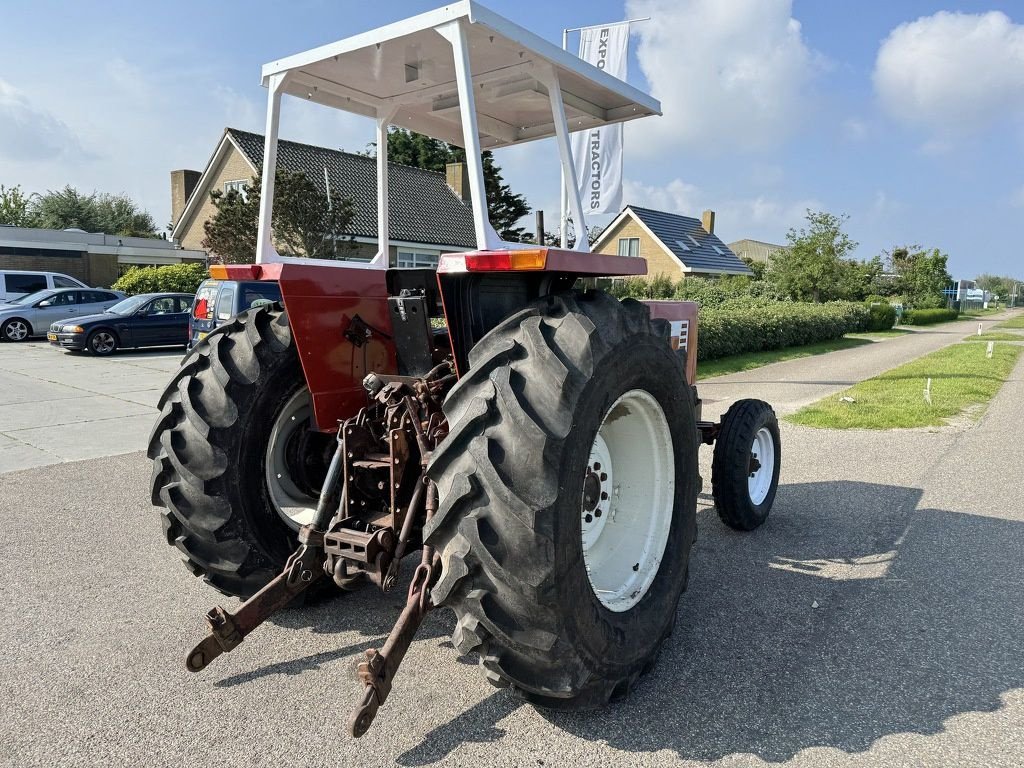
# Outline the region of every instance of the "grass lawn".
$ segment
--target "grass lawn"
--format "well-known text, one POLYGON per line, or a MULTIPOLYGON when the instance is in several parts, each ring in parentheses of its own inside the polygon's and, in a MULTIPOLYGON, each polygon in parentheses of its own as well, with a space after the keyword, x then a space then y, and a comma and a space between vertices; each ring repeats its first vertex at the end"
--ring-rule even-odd
POLYGON ((1024 329, 1024 313, 1018 314, 1011 318, 997 325, 997 327, 1006 328, 1024 329))
POLYGON ((963 341, 1017 341, 1024 342, 1024 334, 1014 333, 1011 331, 1002 331, 995 330, 991 331, 984 331, 981 335, 975 334, 965 337, 963 341))
POLYGON ((960 318, 982 318, 1004 311, 1003 308, 991 307, 987 309, 971 309, 965 310, 960 313, 960 318))
POLYGON ((697 376, 698 380, 752 369, 773 363, 822 354, 838 350, 847 349, 872 343, 870 338, 852 338, 848 336, 839 339, 795 347, 741 354, 710 361, 698 361, 697 376))
POLYGON ((797 424, 816 427, 881 429, 940 426, 972 405, 987 403, 1008 377, 1024 347, 1012 344, 996 344, 992 360, 986 357, 985 347, 975 344, 960 343, 944 348, 858 384, 838 394, 825 398, 802 409, 786 419, 797 424), (924 399, 925 384, 931 378, 931 405, 924 399), (841 402, 840 397, 852 397, 855 402, 841 402))

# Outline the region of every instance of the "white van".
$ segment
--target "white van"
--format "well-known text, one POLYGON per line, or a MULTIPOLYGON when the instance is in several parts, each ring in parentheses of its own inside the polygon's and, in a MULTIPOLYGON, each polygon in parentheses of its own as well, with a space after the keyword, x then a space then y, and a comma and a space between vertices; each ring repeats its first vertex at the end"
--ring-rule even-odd
POLYGON ((66 288, 90 288, 86 284, 72 277, 61 273, 12 270, 0 270, 0 302, 7 302, 40 290, 66 288))

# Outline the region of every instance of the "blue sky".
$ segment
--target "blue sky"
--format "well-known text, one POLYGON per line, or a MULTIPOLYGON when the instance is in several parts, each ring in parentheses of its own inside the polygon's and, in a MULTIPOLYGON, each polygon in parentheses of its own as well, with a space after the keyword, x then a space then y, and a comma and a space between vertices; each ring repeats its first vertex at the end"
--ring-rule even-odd
MULTIPOLYGON (((823 2, 813 0, 594 0, 584 3, 490 0, 488 6, 557 43, 564 28, 646 14, 655 20, 636 27, 631 42, 630 80, 661 98, 666 116, 631 123, 626 130, 625 200, 694 215, 707 206, 718 211, 717 231, 726 241, 746 237, 782 242, 789 227, 800 225, 806 207, 850 214, 849 233, 861 243, 856 255, 866 259, 895 244, 917 243, 949 252, 951 269, 958 278, 990 271, 1024 277, 1018 228, 1024 216, 1024 4, 1017 2, 823 2)), ((438 2, 338 2, 246 3, 15 3, 5 0, 0 27, 0 183, 38 191, 65 185, 130 194, 163 223, 169 218, 169 170, 204 167, 225 125, 262 132, 265 93, 259 84, 260 66, 267 61, 435 7, 438 2)), ((553 144, 541 142, 499 152, 507 180, 555 222, 558 174, 553 144)), ((370 122, 306 104, 286 104, 281 135, 355 151, 373 138, 370 122)))

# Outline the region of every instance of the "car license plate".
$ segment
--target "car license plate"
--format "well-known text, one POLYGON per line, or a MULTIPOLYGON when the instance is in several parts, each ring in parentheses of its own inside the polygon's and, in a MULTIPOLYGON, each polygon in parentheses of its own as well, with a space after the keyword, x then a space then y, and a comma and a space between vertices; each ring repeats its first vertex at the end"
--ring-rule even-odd
POLYGON ((197 338, 200 341, 206 338, 208 334, 208 332, 199 332, 197 338))
POLYGON ((52 341, 53 342, 57 341, 57 336, 55 333, 49 332, 48 331, 47 336, 48 341, 52 341))

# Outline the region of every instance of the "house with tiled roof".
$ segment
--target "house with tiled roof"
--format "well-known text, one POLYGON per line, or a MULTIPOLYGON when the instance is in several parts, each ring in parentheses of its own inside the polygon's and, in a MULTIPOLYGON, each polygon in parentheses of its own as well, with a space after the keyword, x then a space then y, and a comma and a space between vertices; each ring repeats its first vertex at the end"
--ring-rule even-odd
POLYGON ((753 275, 752 270, 732 252, 714 232, 714 211, 704 210, 701 219, 630 205, 625 208, 600 235, 592 248, 593 252, 641 257, 647 259, 649 277, 664 275, 674 280, 689 276, 753 275))
MULTIPOLYGON (((453 163, 443 173, 389 163, 388 168, 391 266, 435 266, 440 254, 473 249, 476 242, 472 214, 468 203, 469 187, 464 164, 453 163)), ((203 224, 217 213, 210 199, 211 191, 241 190, 262 172, 264 136, 228 127, 203 172, 180 170, 171 172, 172 210, 172 238, 187 249, 202 249, 203 224)), ((340 234, 354 244, 346 253, 348 258, 369 261, 377 252, 376 159, 367 156, 311 145, 281 140, 278 144, 278 167, 293 172, 302 172, 325 196, 328 189, 352 200, 353 216, 347 231, 340 234)))

